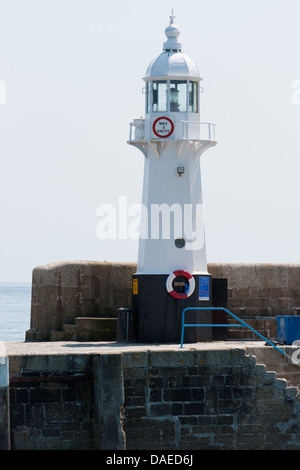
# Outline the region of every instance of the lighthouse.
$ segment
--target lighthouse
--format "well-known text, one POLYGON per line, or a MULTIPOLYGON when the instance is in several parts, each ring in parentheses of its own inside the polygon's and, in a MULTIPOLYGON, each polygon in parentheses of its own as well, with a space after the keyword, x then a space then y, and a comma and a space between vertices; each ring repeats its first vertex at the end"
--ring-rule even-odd
MULTIPOLYGON (((144 157, 144 173, 137 270, 132 280, 132 295, 134 320, 137 342, 163 343, 178 342, 180 338, 182 310, 186 307, 208 307, 212 305, 212 280, 207 268, 200 165, 200 158, 206 150, 216 145, 214 124, 200 121, 200 86, 201 78, 197 66, 182 50, 182 46, 179 41, 180 31, 174 22, 175 17, 172 13, 169 24, 165 30, 166 39, 163 45, 163 51, 149 64, 144 78, 145 108, 145 118, 134 119, 130 126, 129 144, 139 149, 144 157)), ((211 341, 211 327, 191 328, 187 328, 185 342, 211 341)), ((211 311, 195 311, 188 314, 185 321, 192 323, 211 323, 211 311)))

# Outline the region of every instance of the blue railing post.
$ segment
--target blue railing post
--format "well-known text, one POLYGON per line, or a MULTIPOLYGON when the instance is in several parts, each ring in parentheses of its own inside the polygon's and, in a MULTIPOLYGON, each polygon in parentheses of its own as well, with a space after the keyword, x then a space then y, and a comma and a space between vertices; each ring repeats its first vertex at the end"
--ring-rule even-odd
POLYGON ((184 309, 182 313, 182 321, 181 336, 181 348, 183 348, 183 344, 184 330, 184 323, 185 313, 186 309, 184 309))

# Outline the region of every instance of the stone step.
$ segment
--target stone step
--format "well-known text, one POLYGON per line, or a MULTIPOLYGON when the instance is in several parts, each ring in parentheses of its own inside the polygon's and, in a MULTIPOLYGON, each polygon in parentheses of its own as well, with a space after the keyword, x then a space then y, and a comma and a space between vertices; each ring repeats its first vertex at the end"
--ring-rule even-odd
MULTIPOLYGON (((292 386, 296 387, 300 389, 300 365, 292 363, 292 360, 283 355, 278 351, 270 346, 267 346, 263 348, 247 347, 247 352, 255 357, 257 362, 262 363, 265 365, 267 371, 273 371, 278 379, 286 379, 288 386, 292 386)), ((291 357, 293 353, 297 350, 297 347, 285 347, 279 346, 291 357)))
MULTIPOLYGON (((271 370, 266 363, 257 363, 257 357, 253 355, 250 348, 246 355, 250 361, 255 361, 255 369, 258 374, 261 375, 263 385, 270 385, 275 387, 275 389, 280 390, 285 394, 285 399, 288 401, 293 401, 296 397, 300 398, 300 394, 299 381, 290 381, 287 375, 283 375, 279 374, 271 368, 271 370)), ((297 372, 300 376, 300 367, 297 372)), ((259 353, 258 356, 262 356, 259 353)))
POLYGON ((85 317, 76 317, 75 320, 77 328, 76 335, 76 341, 116 341, 116 331, 117 319, 113 318, 85 317))

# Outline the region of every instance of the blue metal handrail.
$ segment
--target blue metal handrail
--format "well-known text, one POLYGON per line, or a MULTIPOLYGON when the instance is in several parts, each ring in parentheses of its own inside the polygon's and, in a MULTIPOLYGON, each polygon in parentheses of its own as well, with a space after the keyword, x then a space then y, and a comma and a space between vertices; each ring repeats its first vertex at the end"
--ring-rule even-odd
POLYGON ((184 309, 182 313, 182 319, 181 342, 181 348, 183 348, 183 344, 184 330, 185 327, 238 327, 245 326, 256 334, 285 356, 288 356, 285 352, 259 333, 254 329, 234 314, 225 308, 221 307, 190 307, 184 309), (226 312, 234 318, 240 322, 240 324, 185 324, 184 322, 185 316, 185 312, 189 310, 201 310, 203 311, 222 310, 226 312))

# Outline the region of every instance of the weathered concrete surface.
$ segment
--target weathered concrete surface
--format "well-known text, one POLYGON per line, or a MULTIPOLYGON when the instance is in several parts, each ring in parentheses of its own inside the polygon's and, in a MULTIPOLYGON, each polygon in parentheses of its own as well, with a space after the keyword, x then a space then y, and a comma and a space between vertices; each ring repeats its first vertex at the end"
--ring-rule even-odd
POLYGON ((220 351, 234 349, 244 349, 251 346, 256 347, 263 347, 265 342, 247 341, 218 341, 206 343, 197 343, 185 344, 182 350, 179 344, 148 344, 128 343, 106 342, 82 342, 72 341, 42 342, 37 343, 33 342, 15 342, 11 341, 5 343, 7 354, 14 362, 19 357, 28 357, 28 361, 31 356, 36 358, 41 357, 43 361, 47 361, 47 356, 62 356, 62 361, 65 361, 64 357, 70 354, 82 356, 81 361, 86 360, 86 357, 95 354, 119 354, 125 352, 139 353, 142 352, 153 351, 158 353, 168 351, 183 352, 187 350, 216 350, 220 351))
POLYGON ((37 341, 58 340, 67 339, 64 334, 51 336, 52 331, 64 332, 64 325, 74 325, 76 317, 102 317, 116 316, 116 309, 121 306, 126 307, 131 305, 131 277, 137 266, 131 263, 119 263, 84 261, 63 261, 61 262, 37 267, 33 270, 32 281, 31 324, 26 336, 27 340, 37 341))

